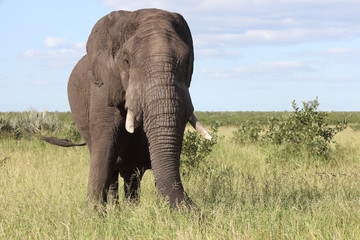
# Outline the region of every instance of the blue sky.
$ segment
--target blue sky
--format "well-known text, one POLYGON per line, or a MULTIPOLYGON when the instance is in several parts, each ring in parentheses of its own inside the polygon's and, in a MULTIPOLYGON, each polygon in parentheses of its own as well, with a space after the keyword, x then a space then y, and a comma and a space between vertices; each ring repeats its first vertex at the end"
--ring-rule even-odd
POLYGON ((94 24, 103 16, 114 10, 134 10, 142 8, 158 8, 181 13, 188 22, 193 36, 195 52, 195 65, 192 83, 190 89, 195 110, 202 111, 276 111, 291 110, 291 101, 314 100, 318 95, 321 111, 360 111, 360 0, 244 0, 240 1, 226 0, 188 0, 178 1, 152 0, 148 1, 124 0, 64 0, 60 1, 36 0, 29 1, 11 0, 0 0, 0 111, 23 111, 33 108, 41 111, 45 108, 50 111, 69 111, 67 96, 67 80, 77 61, 84 55, 87 38, 94 24))

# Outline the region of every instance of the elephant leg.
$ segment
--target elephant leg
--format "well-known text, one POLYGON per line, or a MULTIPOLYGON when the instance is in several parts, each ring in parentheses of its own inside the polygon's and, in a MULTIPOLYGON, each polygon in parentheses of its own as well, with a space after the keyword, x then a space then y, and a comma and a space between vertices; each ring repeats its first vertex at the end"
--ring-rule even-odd
POLYGON ((138 201, 139 199, 139 195, 140 183, 142 178, 145 171, 145 170, 136 168, 130 170, 124 171, 121 175, 124 179, 124 188, 125 198, 130 200, 131 201, 138 201))
POLYGON ((116 169, 116 165, 117 151, 116 152, 117 146, 116 141, 114 141, 114 136, 116 139, 116 135, 110 130, 103 130, 106 129, 113 129, 108 126, 103 126, 101 133, 95 134, 91 141, 90 164, 90 168, 88 184, 88 191, 87 196, 89 201, 101 202, 106 203, 109 197, 114 198, 115 201, 118 201, 118 179, 119 173, 116 169))
POLYGON ((87 193, 87 197, 89 201, 97 202, 101 202, 106 203, 109 197, 118 198, 118 172, 114 168, 112 163, 112 158, 113 158, 109 152, 103 151, 98 152, 93 147, 92 151, 90 163, 90 168, 87 193))
POLYGON ((120 203, 119 202, 119 182, 118 180, 119 174, 120 173, 116 172, 115 173, 111 175, 109 185, 109 187, 107 199, 111 201, 116 204, 120 203))
POLYGON ((90 144, 89 148, 90 152, 90 168, 87 192, 87 196, 88 200, 97 203, 107 203, 109 192, 111 196, 117 197, 118 182, 118 176, 119 172, 116 168, 116 160, 118 155, 119 143, 118 139, 120 134, 119 127, 122 119, 119 108, 111 107, 106 105, 108 97, 106 93, 106 89, 92 86, 91 91, 89 118, 90 144))

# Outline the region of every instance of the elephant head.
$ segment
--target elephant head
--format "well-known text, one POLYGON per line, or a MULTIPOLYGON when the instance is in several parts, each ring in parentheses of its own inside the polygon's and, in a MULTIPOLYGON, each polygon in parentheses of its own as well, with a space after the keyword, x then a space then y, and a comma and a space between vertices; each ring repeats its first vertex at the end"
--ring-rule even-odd
MULTIPOLYGON (((147 140, 151 164, 154 174, 156 186, 164 196, 169 198, 171 206, 175 207, 180 203, 184 203, 188 208, 193 204, 184 191, 180 178, 179 169, 180 156, 185 125, 189 121, 200 134, 211 141, 211 136, 200 124, 193 113, 194 110, 188 89, 190 85, 193 68, 194 55, 192 38, 188 25, 181 15, 160 10, 152 9, 146 9, 133 12, 121 11, 113 12, 99 20, 94 27, 88 39, 86 65, 90 72, 93 88, 103 89, 107 97, 101 98, 104 106, 118 109, 127 115, 120 122, 121 127, 132 133, 140 130, 144 132, 147 140)), ((72 111, 81 108, 72 107, 72 111)), ((85 135, 92 135, 90 126, 90 133, 85 135)))

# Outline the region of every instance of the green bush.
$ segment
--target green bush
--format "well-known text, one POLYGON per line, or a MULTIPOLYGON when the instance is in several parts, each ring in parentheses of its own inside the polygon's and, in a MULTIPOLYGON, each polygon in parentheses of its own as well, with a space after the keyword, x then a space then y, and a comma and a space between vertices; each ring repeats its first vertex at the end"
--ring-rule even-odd
POLYGON ((327 155, 329 148, 329 144, 332 142, 335 135, 346 128, 347 124, 346 120, 334 123, 336 125, 329 128, 329 124, 326 120, 328 114, 324 112, 318 111, 319 102, 317 98, 313 101, 303 102, 303 106, 301 109, 294 100, 292 104, 294 111, 287 115, 269 118, 267 124, 262 126, 259 124, 254 124, 247 122, 239 126, 236 131, 233 132, 233 139, 237 142, 242 144, 260 142, 266 144, 271 143, 275 145, 281 145, 281 149, 286 152, 287 156, 301 152, 307 152, 308 155, 325 156, 327 155))
POLYGON ((327 154, 329 147, 329 143, 333 142, 334 135, 343 130, 347 127, 346 120, 336 123, 335 127, 330 127, 326 121, 327 113, 318 111, 319 104, 318 99, 313 100, 315 101, 303 102, 303 106, 301 109, 294 100, 292 104, 294 112, 286 118, 272 119, 269 120, 268 126, 264 136, 264 140, 276 144, 289 144, 299 149, 305 149, 309 154, 313 155, 324 156, 327 154))
POLYGON ((59 132, 58 137, 68 139, 71 141, 76 142, 83 141, 81 136, 78 130, 75 125, 74 121, 71 121, 59 132))
POLYGON ((218 135, 217 132, 220 124, 216 122, 211 125, 211 129, 210 133, 213 137, 213 141, 206 140, 202 137, 195 131, 185 130, 184 135, 182 149, 180 165, 183 174, 186 174, 190 170, 198 167, 199 165, 211 152, 218 139, 218 135))
POLYGON ((0 115, 0 131, 1 135, 11 135, 15 137, 15 138, 19 138, 25 136, 32 136, 38 134, 42 132, 54 132, 60 130, 62 127, 62 123, 58 120, 57 116, 52 113, 49 113, 45 111, 41 112, 34 110, 24 112, 20 113, 8 113, 0 115))
POLYGON ((58 137, 59 138, 66 138, 72 141, 81 141, 81 137, 76 127, 70 112, 63 113, 55 112, 46 112, 48 111, 39 112, 35 110, 30 110, 23 112, 16 112, 0 113, 0 136, 4 136, 6 137, 11 136, 17 139, 23 137, 29 137, 41 135, 58 137))
POLYGON ((233 138, 232 136, 233 141, 234 141, 241 144, 245 144, 258 142, 260 138, 260 134, 263 130, 263 129, 259 123, 252 123, 248 121, 244 122, 246 123, 240 124, 237 128, 237 130, 233 132, 233 138))
POLYGON ((9 117, 5 115, 4 116, 0 116, 0 133, 6 133, 11 132, 13 128, 9 117))
POLYGON ((350 128, 355 131, 360 131, 360 124, 354 124, 349 126, 351 127, 350 128))

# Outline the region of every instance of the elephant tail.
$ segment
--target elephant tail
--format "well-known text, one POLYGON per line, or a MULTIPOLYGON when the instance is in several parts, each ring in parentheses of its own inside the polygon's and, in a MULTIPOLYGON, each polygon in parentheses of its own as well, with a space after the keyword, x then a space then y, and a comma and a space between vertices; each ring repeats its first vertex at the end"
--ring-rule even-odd
POLYGON ((61 139, 50 137, 43 137, 42 135, 41 140, 42 140, 51 144, 64 147, 82 146, 86 145, 86 143, 79 143, 79 144, 71 142, 70 140, 66 139, 61 139))

